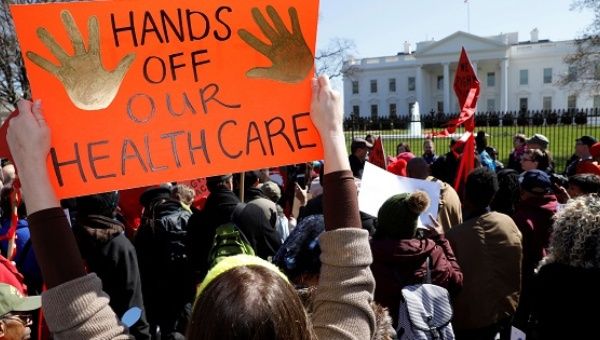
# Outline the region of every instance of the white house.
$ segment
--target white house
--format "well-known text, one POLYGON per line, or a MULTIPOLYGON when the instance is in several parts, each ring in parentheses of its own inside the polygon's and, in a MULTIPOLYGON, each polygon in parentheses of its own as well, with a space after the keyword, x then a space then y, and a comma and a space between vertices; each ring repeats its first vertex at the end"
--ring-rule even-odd
POLYGON ((573 88, 558 85, 559 78, 568 74, 569 68, 563 61, 565 56, 575 51, 574 40, 554 42, 538 39, 538 30, 534 28, 528 41, 518 42, 518 33, 510 33, 489 37, 482 37, 459 31, 439 41, 426 41, 417 43, 415 52, 410 50, 410 44, 405 42, 403 52, 393 56, 345 60, 344 89, 344 108, 347 115, 352 113, 366 117, 370 116, 407 115, 412 105, 418 100, 421 113, 432 111, 457 112, 458 106, 452 85, 461 47, 465 47, 479 79, 481 88, 477 111, 516 111, 522 108, 532 110, 600 107, 600 93, 579 93, 573 88))

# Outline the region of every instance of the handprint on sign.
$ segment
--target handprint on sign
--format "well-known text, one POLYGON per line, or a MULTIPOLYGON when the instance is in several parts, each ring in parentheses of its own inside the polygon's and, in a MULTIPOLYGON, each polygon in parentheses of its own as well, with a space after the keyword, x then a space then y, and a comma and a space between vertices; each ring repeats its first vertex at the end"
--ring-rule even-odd
POLYGON ((29 50, 26 54, 27 58, 40 67, 58 78, 63 85, 70 99, 77 108, 84 110, 99 110, 108 107, 112 102, 116 95, 125 75, 135 58, 135 54, 131 53, 122 58, 113 71, 107 71, 103 66, 101 60, 98 19, 92 15, 88 20, 88 27, 89 41, 87 50, 84 44, 82 36, 74 21, 73 17, 69 11, 65 10, 61 12, 61 19, 73 46, 74 54, 70 55, 59 45, 51 34, 43 27, 37 28, 37 34, 39 38, 58 60, 61 65, 56 65, 38 54, 29 50))
POLYGON ((250 78, 266 78, 289 83, 298 83, 306 78, 313 66, 313 56, 303 37, 296 9, 292 7, 288 10, 292 26, 292 33, 287 29, 280 16, 272 6, 267 6, 267 12, 274 26, 270 25, 258 8, 252 8, 252 14, 254 19, 271 44, 264 43, 251 33, 244 29, 238 31, 239 36, 249 45, 265 56, 270 59, 272 63, 272 67, 257 67, 250 70, 245 75, 250 78))

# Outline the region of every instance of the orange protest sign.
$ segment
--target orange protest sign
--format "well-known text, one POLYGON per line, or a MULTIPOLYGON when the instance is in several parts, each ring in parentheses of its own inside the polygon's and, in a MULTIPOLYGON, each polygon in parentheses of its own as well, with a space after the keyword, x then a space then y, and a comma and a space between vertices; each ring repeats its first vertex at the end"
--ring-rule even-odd
POLYGON ((31 86, 33 98, 42 98, 45 117, 52 131, 52 147, 48 161, 50 177, 60 198, 172 181, 177 181, 225 173, 300 162, 322 158, 322 147, 309 115, 310 92, 319 0, 262 1, 237 1, 227 4, 222 1, 204 0, 139 1, 135 0, 13 5, 11 9, 31 86))

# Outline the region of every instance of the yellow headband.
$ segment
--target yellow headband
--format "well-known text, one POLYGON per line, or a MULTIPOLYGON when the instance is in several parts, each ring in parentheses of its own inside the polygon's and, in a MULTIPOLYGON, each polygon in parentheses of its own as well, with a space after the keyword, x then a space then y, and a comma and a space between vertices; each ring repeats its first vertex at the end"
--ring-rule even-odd
POLYGON ((261 266, 270 270, 276 273, 287 282, 289 283, 288 278, 275 265, 256 256, 241 254, 239 255, 229 256, 220 261, 209 271, 204 279, 197 289, 196 300, 208 285, 216 278, 220 275, 234 268, 244 266, 261 266))

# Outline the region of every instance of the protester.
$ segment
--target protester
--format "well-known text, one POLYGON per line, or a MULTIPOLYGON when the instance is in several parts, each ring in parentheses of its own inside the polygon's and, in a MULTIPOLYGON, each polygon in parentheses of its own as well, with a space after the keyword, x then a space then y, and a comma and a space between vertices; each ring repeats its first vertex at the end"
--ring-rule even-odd
POLYGON ((537 169, 544 171, 548 174, 552 174, 553 172, 551 165, 551 160, 548 153, 541 149, 536 149, 530 148, 525 151, 522 156, 521 161, 521 166, 523 171, 527 171, 537 169))
POLYGON ((531 281, 540 260, 546 255, 552 231, 553 217, 557 210, 558 203, 556 197, 551 190, 552 184, 549 177, 545 172, 536 169, 527 171, 521 175, 520 192, 520 201, 512 217, 522 235, 522 248, 523 252, 522 265, 521 293, 518 307, 515 317, 514 324, 521 329, 525 329, 529 318, 530 311, 531 281))
MULTIPOLYGON (((291 285, 279 273, 267 268, 265 262, 254 260, 248 265, 234 265, 219 274, 213 272, 200 290, 188 332, 188 339, 208 339, 234 337, 233 331, 241 338, 304 339, 321 338, 371 339, 375 325, 374 314, 369 304, 373 297, 374 283, 369 267, 371 258, 367 232, 360 229, 356 189, 347 159, 342 126, 343 116, 339 94, 330 89, 328 77, 322 76, 313 81, 313 94, 311 116, 322 138, 326 164, 324 180, 324 211, 326 232, 320 237, 322 267, 315 303, 315 309, 309 319, 291 285), (233 289, 237 290, 237 298, 231 299, 233 289)), ((46 160, 50 147, 50 135, 42 114, 40 102, 33 104, 22 100, 19 104, 19 115, 11 121, 7 136, 9 146, 21 176, 23 194, 27 199, 34 247, 49 289, 43 293, 44 309, 50 328, 57 338, 88 339, 130 339, 126 329, 108 305, 106 294, 102 292, 100 282, 94 274, 87 275, 64 213, 60 208, 47 174, 46 160)))
POLYGON ((499 188, 490 205, 491 210, 510 216, 514 215, 515 209, 520 199, 519 180, 519 174, 515 169, 501 169, 497 174, 499 188))
POLYGON ((284 213, 283 209, 278 203, 281 198, 281 190, 275 182, 271 181, 267 181, 260 185, 260 189, 271 201, 275 203, 276 207, 277 218, 276 225, 276 230, 280 241, 282 244, 289 235, 290 229, 290 225, 289 221, 287 217, 284 213))
POLYGON ((32 317, 31 313, 40 308, 41 304, 40 296, 32 296, 26 297, 15 287, 6 283, 0 283, 0 339, 11 340, 16 340, 29 339, 31 333, 32 317))
POLYGON ((515 170, 519 173, 523 172, 520 161, 526 149, 526 136, 523 134, 516 134, 513 138, 513 144, 514 148, 512 152, 509 154, 509 158, 507 168, 515 170))
POLYGON ((132 307, 138 307, 143 311, 140 320, 129 330, 136 339, 150 339, 149 325, 146 319, 142 294, 142 287, 135 248, 124 234, 124 224, 114 219, 119 198, 118 192, 110 192, 106 193, 84 196, 76 198, 77 221, 73 229, 79 248, 87 266, 88 271, 96 274, 102 282, 103 291, 107 293, 110 298, 109 304, 115 313, 121 316, 132 307))
POLYGON ((193 188, 187 185, 183 184, 178 184, 173 187, 171 194, 173 199, 179 201, 184 209, 190 212, 193 212, 192 208, 193 208, 192 204, 193 204, 195 196, 195 192, 193 188))
POLYGON ((418 191, 412 194, 408 193, 398 194, 388 198, 380 208, 378 214, 378 221, 376 231, 371 242, 371 248, 373 255, 373 263, 371 267, 376 282, 375 301, 389 309, 395 328, 397 325, 399 305, 402 298, 402 287, 423 282, 428 264, 431 268, 432 283, 447 288, 451 296, 455 296, 462 286, 462 274, 450 245, 446 239, 435 231, 434 225, 428 228, 426 237, 417 227, 419 216, 429 206, 429 198, 425 192, 418 191))
POLYGON ((496 164, 491 156, 488 151, 487 137, 485 131, 478 131, 475 139, 476 145, 476 151, 481 165, 495 172, 496 170, 496 164))
POLYGON ((430 167, 432 176, 452 185, 454 184, 456 177, 459 165, 459 155, 452 150, 453 147, 458 140, 454 137, 450 139, 449 150, 446 154, 439 157, 430 167))
POLYGON ((452 186, 432 176, 429 176, 429 167, 423 158, 414 158, 407 164, 407 173, 408 177, 435 182, 439 184, 440 190, 437 220, 441 226, 441 230, 437 231, 440 233, 446 233, 450 228, 463 222, 462 217, 462 206, 458 195, 452 186))
POLYGON ((600 176, 590 173, 572 175, 568 180, 566 190, 564 187, 556 185, 554 188, 559 203, 564 204, 570 199, 589 194, 600 194, 600 176))
POLYGON ((425 139, 423 143, 423 158, 429 165, 433 163, 438 157, 435 153, 435 145, 432 139, 425 139))
POLYGON ((446 235, 454 251, 463 274, 463 286, 453 303, 454 311, 453 326, 457 340, 468 339, 486 339, 493 340, 499 331, 502 339, 510 339, 510 325, 518 304, 521 281, 521 263, 522 255, 521 234, 512 219, 506 215, 489 211, 489 205, 498 189, 496 174, 485 168, 477 168, 469 174, 465 185, 464 216, 465 222, 450 229, 446 235))
POLYGON ((597 323, 597 315, 594 311, 600 300, 600 254, 598 244, 600 244, 600 224, 597 219, 600 214, 600 199, 597 194, 579 196, 572 200, 556 214, 548 256, 544 259, 533 282, 532 293, 532 334, 527 336, 527 339, 594 339, 598 336, 597 323))
POLYGON ((354 177, 358 178, 362 178, 365 162, 367 158, 370 149, 373 145, 364 139, 359 137, 352 139, 351 148, 351 153, 348 158, 349 158, 349 163, 354 177))
POLYGON ((593 163, 593 158, 590 151, 591 147, 598 141, 594 137, 586 135, 576 139, 574 157, 570 160, 572 160, 566 167, 564 172, 565 176, 569 177, 576 174, 585 172, 585 163, 593 163))

